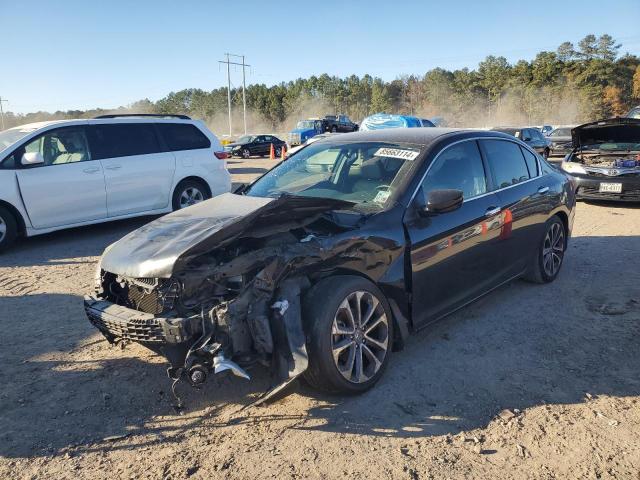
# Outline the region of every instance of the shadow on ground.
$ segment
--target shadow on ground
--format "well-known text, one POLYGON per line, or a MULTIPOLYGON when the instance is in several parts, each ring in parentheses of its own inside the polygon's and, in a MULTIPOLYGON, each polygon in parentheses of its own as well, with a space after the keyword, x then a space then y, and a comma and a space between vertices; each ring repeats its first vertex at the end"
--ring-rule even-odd
POLYGON ((49 455, 70 448, 86 451, 123 448, 134 449, 158 442, 176 442, 199 431, 264 423, 293 423, 289 428, 378 436, 419 437, 459 432, 486 426, 502 408, 521 409, 547 404, 572 404, 584 401, 585 395, 640 396, 640 358, 637 354, 637 340, 640 335, 640 270, 636 269, 640 238, 635 237, 582 237, 571 240, 563 272, 554 284, 538 286, 515 281, 410 339, 405 350, 394 354, 385 376, 376 387, 360 397, 337 397, 322 395, 303 385, 294 388, 294 393, 269 406, 240 410, 269 386, 267 371, 253 370, 253 382, 222 376, 213 379, 199 392, 181 384, 187 407, 185 417, 176 416, 171 407, 172 401, 164 363, 138 345, 124 351, 108 348, 84 318, 80 296, 45 294, 0 298, 4 329, 0 344, 3 357, 0 430, 0 456, 13 457, 49 455), (134 444, 113 444, 109 436, 141 439, 134 444))

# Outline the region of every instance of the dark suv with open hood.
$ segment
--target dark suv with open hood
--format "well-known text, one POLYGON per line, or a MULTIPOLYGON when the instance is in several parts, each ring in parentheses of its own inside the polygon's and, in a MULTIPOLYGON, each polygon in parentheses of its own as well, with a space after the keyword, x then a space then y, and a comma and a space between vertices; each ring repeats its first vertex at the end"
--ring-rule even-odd
POLYGON ((640 119, 626 118, 613 118, 581 125, 572 129, 572 151, 561 164, 561 168, 573 177, 578 199, 640 201, 640 119))
POLYGON ((237 194, 226 194, 158 219, 130 233, 106 249, 96 273, 96 294, 85 299, 86 315, 111 343, 138 342, 165 356, 171 364, 170 376, 199 386, 211 372, 229 371, 248 379, 248 368, 257 363, 270 367, 275 380, 272 388, 260 401, 270 397, 302 373, 311 385, 332 392, 361 392, 372 386, 382 375, 393 349, 400 348, 409 332, 418 330, 508 281, 523 276, 538 282, 553 282, 560 270, 574 215, 574 193, 569 180, 516 138, 496 132, 432 128, 424 129, 391 129, 343 134, 318 141, 297 152, 237 194))

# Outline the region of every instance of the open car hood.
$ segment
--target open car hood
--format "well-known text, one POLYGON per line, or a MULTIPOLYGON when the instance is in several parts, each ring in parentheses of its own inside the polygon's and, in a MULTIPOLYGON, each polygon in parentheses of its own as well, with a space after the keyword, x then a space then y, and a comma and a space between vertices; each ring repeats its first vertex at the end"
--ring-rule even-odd
POLYGON ((573 148, 578 149, 585 145, 604 143, 636 143, 640 144, 640 119, 617 117, 584 124, 576 127, 571 130, 573 148))
POLYGON ((194 257, 224 246, 239 237, 260 237, 282 231, 289 231, 317 220, 320 215, 330 210, 350 207, 352 203, 339 200, 307 197, 282 197, 275 199, 226 193, 190 207, 163 216, 133 231, 106 249, 101 261, 101 268, 106 271, 123 276, 137 278, 168 278, 186 262, 194 257))

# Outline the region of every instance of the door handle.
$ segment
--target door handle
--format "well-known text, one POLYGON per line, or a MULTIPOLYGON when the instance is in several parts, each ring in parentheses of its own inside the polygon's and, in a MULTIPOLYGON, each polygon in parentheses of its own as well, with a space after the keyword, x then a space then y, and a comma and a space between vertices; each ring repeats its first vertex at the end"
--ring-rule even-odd
POLYGON ((121 168, 121 165, 108 165, 104 167, 106 168, 104 169, 111 170, 116 170, 121 168))
POLYGON ((548 192, 549 191, 549 187, 541 187, 538 189, 538 193, 540 194, 544 194, 548 192))
POLYGON ((500 207, 489 207, 486 212, 485 215, 485 217, 491 217, 500 213, 501 209, 500 207))
POLYGON ((83 172, 89 174, 98 172, 100 169, 97 167, 89 167, 84 169, 83 168, 83 172))

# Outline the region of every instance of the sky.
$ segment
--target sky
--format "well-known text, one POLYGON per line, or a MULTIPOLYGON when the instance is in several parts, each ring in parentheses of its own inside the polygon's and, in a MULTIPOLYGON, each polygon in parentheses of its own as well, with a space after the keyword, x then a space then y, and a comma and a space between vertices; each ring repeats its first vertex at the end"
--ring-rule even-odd
MULTIPOLYGON (((340 76, 372 74, 389 81, 403 74, 423 74, 431 68, 473 68, 488 55, 503 55, 511 62, 533 58, 540 50, 553 50, 564 41, 577 42, 587 34, 609 34, 623 44, 621 51, 640 55, 640 0, 578 0, 507 1, 491 0, 423 1, 335 0, 311 1, 145 0, 0 0, 0 97, 7 99, 4 109, 18 113, 93 108, 114 108, 145 98, 155 101, 172 91, 188 88, 214 89, 226 85, 226 68, 218 63, 228 53, 246 55, 248 83, 273 84, 324 73, 340 76)), ((232 86, 242 85, 241 68, 232 68, 232 86)))

